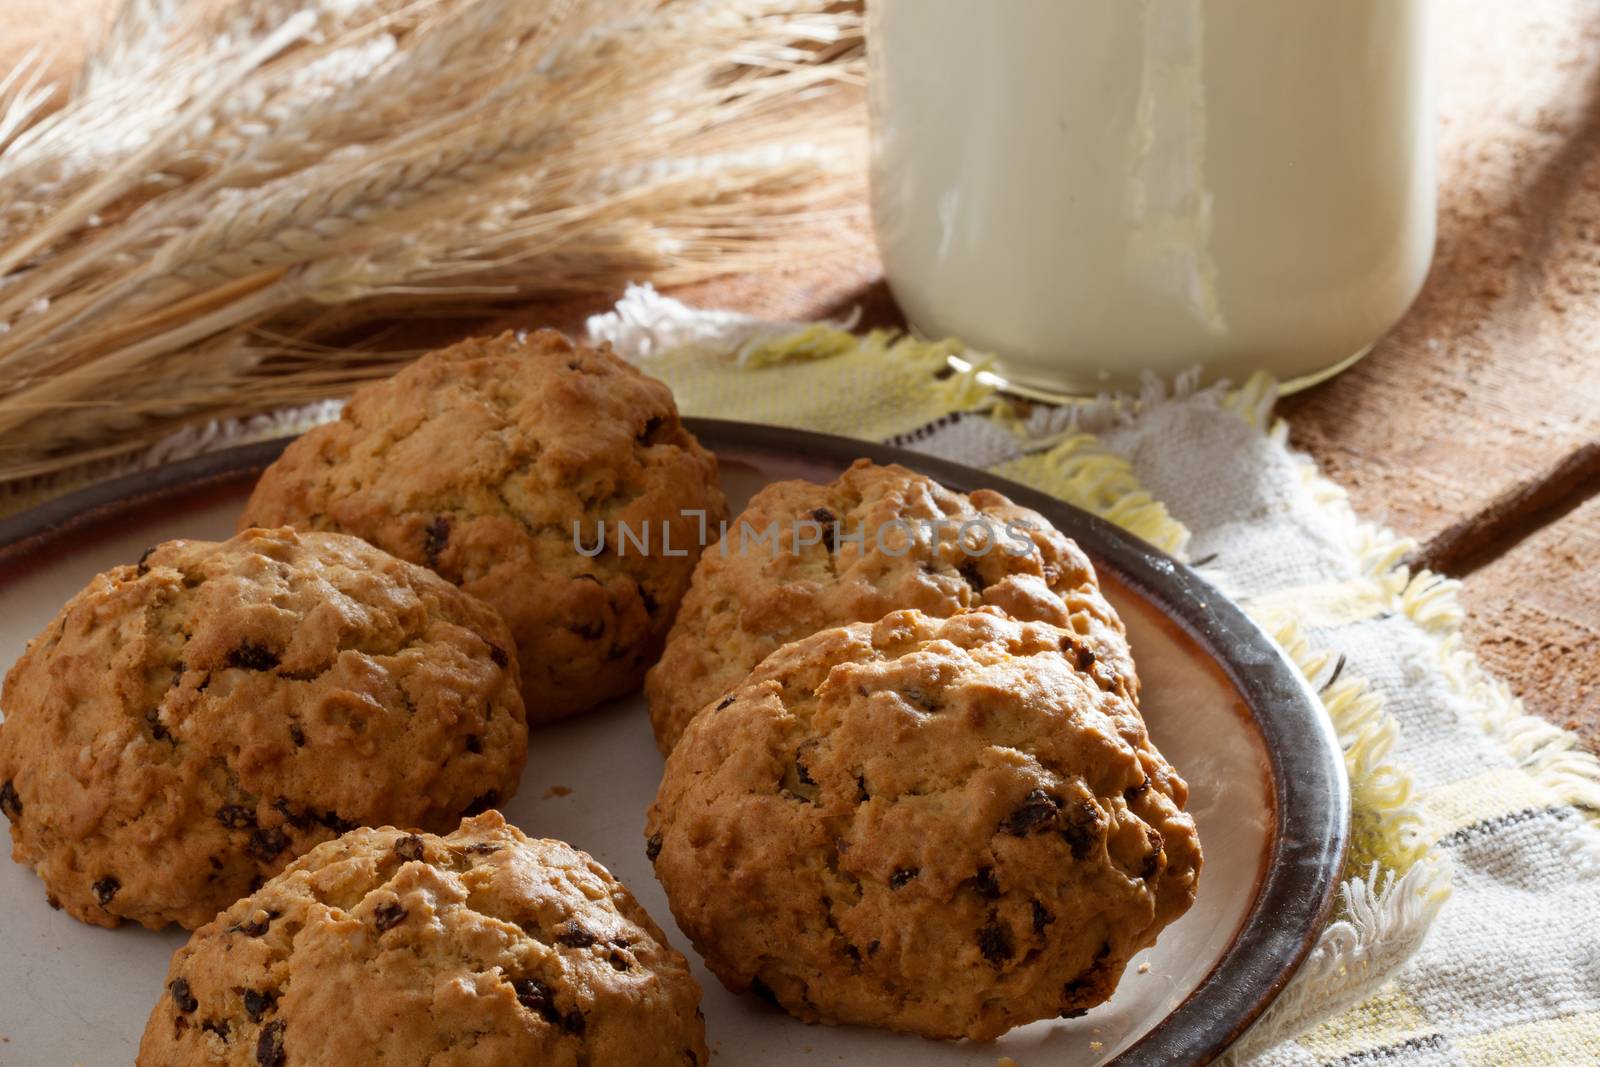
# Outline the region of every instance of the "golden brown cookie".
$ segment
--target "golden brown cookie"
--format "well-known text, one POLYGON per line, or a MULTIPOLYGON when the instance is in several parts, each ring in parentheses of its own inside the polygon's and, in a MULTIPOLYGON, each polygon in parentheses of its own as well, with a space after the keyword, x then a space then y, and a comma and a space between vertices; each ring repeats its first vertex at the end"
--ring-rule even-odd
POLYGON ((501 610, 520 649, 523 695, 530 723, 551 720, 634 690, 658 653, 700 553, 701 510, 710 529, 727 514, 714 460, 681 424, 670 391, 605 348, 580 347, 552 330, 467 341, 423 357, 391 379, 359 389, 338 422, 315 429, 296 441, 261 478, 240 525, 287 525, 352 533, 403 559, 425 565, 501 610), (601 523, 606 535, 603 552, 585 555, 599 545, 601 523))
POLYGON ((992 605, 1021 620, 1043 621, 1075 630, 1102 664, 1137 699, 1137 679, 1121 621, 1100 593, 1093 567, 1081 550, 1040 515, 988 489, 962 496, 898 465, 880 466, 862 458, 832 484, 784 481, 759 491, 719 542, 705 550, 662 656, 646 677, 646 692, 658 746, 667 754, 695 714, 736 687, 759 661, 781 645, 835 625, 876 620, 894 610, 914 608, 941 618, 978 605, 992 605), (766 531, 776 531, 777 543, 757 539, 766 531))
POLYGON ((1016 622, 987 607, 939 621, 914 610, 822 632, 772 653, 729 698, 697 715, 671 755, 647 824, 647 849, 680 926, 729 989, 763 992, 800 1019, 880 1026, 940 1038, 989 1039, 1028 1021, 1081 1012, 1109 997, 1128 960, 1193 903, 1202 858, 1193 822, 1183 811, 1187 786, 1151 745, 1136 707, 1106 676, 1078 668, 1082 638, 1046 624, 1016 622))
POLYGON ((381 1063, 389 1067, 453 1064, 493 1067, 532 1064, 692 1067, 708 1062, 697 986, 686 963, 624 886, 589 856, 557 840, 531 840, 490 810, 443 837, 391 829, 357 829, 318 847, 200 930, 172 958, 165 991, 151 1013, 136 1062, 142 1067, 310 1067, 381 1063))
POLYGON ((350 536, 251 530, 226 542, 174 541, 153 548, 138 562, 97 575, 32 643, 5 679, 0 734, 0 807, 9 818, 15 860, 37 870, 53 903, 89 923, 199 926, 313 846, 361 823, 450 828, 464 811, 482 810, 514 792, 526 755, 526 730, 510 633, 492 609, 427 571, 389 556, 350 536))

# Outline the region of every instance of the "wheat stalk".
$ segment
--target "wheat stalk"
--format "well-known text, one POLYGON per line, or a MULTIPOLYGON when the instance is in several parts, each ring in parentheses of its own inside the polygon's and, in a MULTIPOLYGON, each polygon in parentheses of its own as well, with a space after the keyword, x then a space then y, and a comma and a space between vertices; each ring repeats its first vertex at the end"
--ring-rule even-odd
POLYGON ((333 396, 413 355, 389 327, 408 315, 466 318, 517 300, 614 289, 635 278, 669 284, 809 254, 841 212, 860 212, 853 197, 862 153, 860 11, 822 0, 226 0, 203 11, 169 0, 131 0, 61 110, 44 117, 31 67, 0 77, 0 486, 134 450, 182 425, 333 396))

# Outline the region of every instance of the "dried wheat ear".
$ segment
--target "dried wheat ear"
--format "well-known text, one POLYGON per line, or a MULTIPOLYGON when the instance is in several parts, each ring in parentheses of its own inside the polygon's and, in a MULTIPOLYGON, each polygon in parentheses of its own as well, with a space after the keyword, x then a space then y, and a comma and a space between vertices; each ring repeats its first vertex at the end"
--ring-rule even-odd
POLYGON ((131 0, 61 109, 46 114, 37 60, 0 77, 0 496, 66 468, 128 455, 188 424, 335 397, 415 354, 386 323, 418 315, 469 318, 508 300, 617 289, 628 279, 673 284, 795 260, 819 249, 819 235, 852 210, 863 150, 861 15, 849 6, 815 0, 232 0, 209 5, 131 0))

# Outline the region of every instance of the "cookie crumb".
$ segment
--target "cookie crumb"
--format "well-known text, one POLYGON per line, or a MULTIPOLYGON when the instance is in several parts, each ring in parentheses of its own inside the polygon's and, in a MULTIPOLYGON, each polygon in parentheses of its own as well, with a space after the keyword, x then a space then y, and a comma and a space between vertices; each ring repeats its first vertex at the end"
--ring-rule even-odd
POLYGON ((1137 969, 1137 973, 1144 974, 1149 973, 1150 969, 1150 964, 1147 962, 1142 962, 1137 969))
POLYGON ((572 789, 563 785, 551 785, 545 792, 543 798, 546 799, 566 797, 572 793, 572 789))

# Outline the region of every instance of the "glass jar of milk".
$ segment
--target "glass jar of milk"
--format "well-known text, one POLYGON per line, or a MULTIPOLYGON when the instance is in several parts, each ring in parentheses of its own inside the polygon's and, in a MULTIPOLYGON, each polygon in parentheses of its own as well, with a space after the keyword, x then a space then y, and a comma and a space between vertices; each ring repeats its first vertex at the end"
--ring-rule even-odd
POLYGON ((1436 224, 1430 0, 868 0, 869 93, 873 120, 872 202, 878 238, 891 288, 914 328, 994 353, 1007 379, 1050 392, 1079 393, 1134 387, 1148 370, 1166 378, 1197 364, 1213 379, 1264 370, 1290 386, 1310 384, 1354 361, 1398 320, 1418 292, 1430 264, 1436 224))

